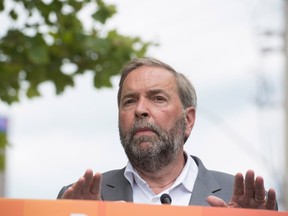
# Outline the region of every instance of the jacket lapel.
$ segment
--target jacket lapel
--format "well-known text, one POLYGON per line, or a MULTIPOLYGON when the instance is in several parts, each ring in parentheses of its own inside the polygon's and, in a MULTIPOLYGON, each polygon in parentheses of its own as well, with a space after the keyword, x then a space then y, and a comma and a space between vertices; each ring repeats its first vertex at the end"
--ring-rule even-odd
POLYGON ((203 164, 200 159, 194 156, 191 156, 194 160, 198 166, 198 173, 194 186, 190 200, 189 205, 191 205, 209 206, 209 204, 205 201, 208 196, 213 194, 213 192, 221 190, 221 188, 211 173, 207 170, 203 164))
MULTIPOLYGON (((117 171, 112 171, 108 172, 103 175, 102 186, 101 191, 102 189, 102 196, 103 200, 117 201, 121 200, 129 202, 133 202, 133 192, 130 184, 127 180, 124 175, 125 168, 117 171)), ((198 174, 194 186, 190 200, 189 205, 209 206, 210 205, 206 202, 206 198, 210 195, 214 195, 212 194, 216 191, 220 191, 221 188, 210 171, 206 169, 200 159, 194 156, 191 156, 194 160, 198 166, 198 174)))
POLYGON ((104 174, 106 175, 103 175, 103 179, 102 182, 104 182, 101 189, 102 195, 102 199, 104 200, 119 201, 133 202, 133 194, 131 186, 127 179, 125 178, 124 174, 125 168, 122 169, 115 172, 109 172, 104 174))

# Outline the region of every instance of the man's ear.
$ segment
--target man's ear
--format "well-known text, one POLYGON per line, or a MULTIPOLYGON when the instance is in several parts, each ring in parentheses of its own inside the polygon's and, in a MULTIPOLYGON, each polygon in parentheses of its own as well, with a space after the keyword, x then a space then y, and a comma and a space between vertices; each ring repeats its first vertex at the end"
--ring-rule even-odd
POLYGON ((186 118, 186 120, 185 136, 188 140, 188 136, 189 137, 192 130, 194 126, 196 118, 196 110, 193 106, 189 107, 185 109, 186 113, 185 120, 186 118))

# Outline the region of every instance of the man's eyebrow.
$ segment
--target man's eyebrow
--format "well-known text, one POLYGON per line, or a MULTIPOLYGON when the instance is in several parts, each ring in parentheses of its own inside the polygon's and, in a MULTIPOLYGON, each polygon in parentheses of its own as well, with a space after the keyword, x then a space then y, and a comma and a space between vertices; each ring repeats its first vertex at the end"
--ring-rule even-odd
POLYGON ((151 95, 160 94, 160 93, 165 95, 165 96, 169 97, 169 94, 165 91, 162 89, 151 89, 148 91, 148 95, 151 95))
POLYGON ((135 92, 129 92, 124 94, 123 93, 121 100, 126 98, 130 98, 135 97, 139 94, 135 92))
MULTIPOLYGON (((150 89, 149 91, 148 89, 147 95, 149 96, 153 95, 160 94, 160 93, 165 95, 165 96, 169 97, 169 94, 162 89, 150 89)), ((121 100, 125 99, 126 98, 134 98, 138 96, 140 94, 137 92, 126 92, 128 93, 124 93, 122 96, 121 100)))
POLYGON ((148 94, 153 94, 161 93, 165 92, 161 89, 149 89, 148 92, 148 94))

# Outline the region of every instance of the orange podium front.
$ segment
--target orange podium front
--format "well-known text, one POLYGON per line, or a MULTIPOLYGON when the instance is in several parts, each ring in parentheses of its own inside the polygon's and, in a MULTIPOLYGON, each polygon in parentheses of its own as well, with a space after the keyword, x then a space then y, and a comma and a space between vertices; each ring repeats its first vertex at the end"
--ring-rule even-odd
POLYGON ((121 215, 130 216, 145 216, 156 215, 163 216, 161 215, 170 216, 210 216, 214 215, 229 216, 280 216, 284 215, 288 216, 288 212, 280 212, 264 210, 233 209, 212 207, 192 206, 184 207, 180 206, 158 205, 149 205, 120 202, 94 201, 72 200, 40 200, 18 199, 0 199, 0 215, 3 216, 116 216, 121 215))

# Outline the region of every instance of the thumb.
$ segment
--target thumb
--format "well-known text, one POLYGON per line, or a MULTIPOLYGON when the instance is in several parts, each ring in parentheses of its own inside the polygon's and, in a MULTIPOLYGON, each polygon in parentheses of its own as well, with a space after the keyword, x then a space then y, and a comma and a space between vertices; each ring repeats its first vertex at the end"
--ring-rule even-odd
POLYGON ((215 196, 208 196, 206 200, 208 202, 210 206, 215 207, 228 207, 227 203, 223 200, 215 196))

